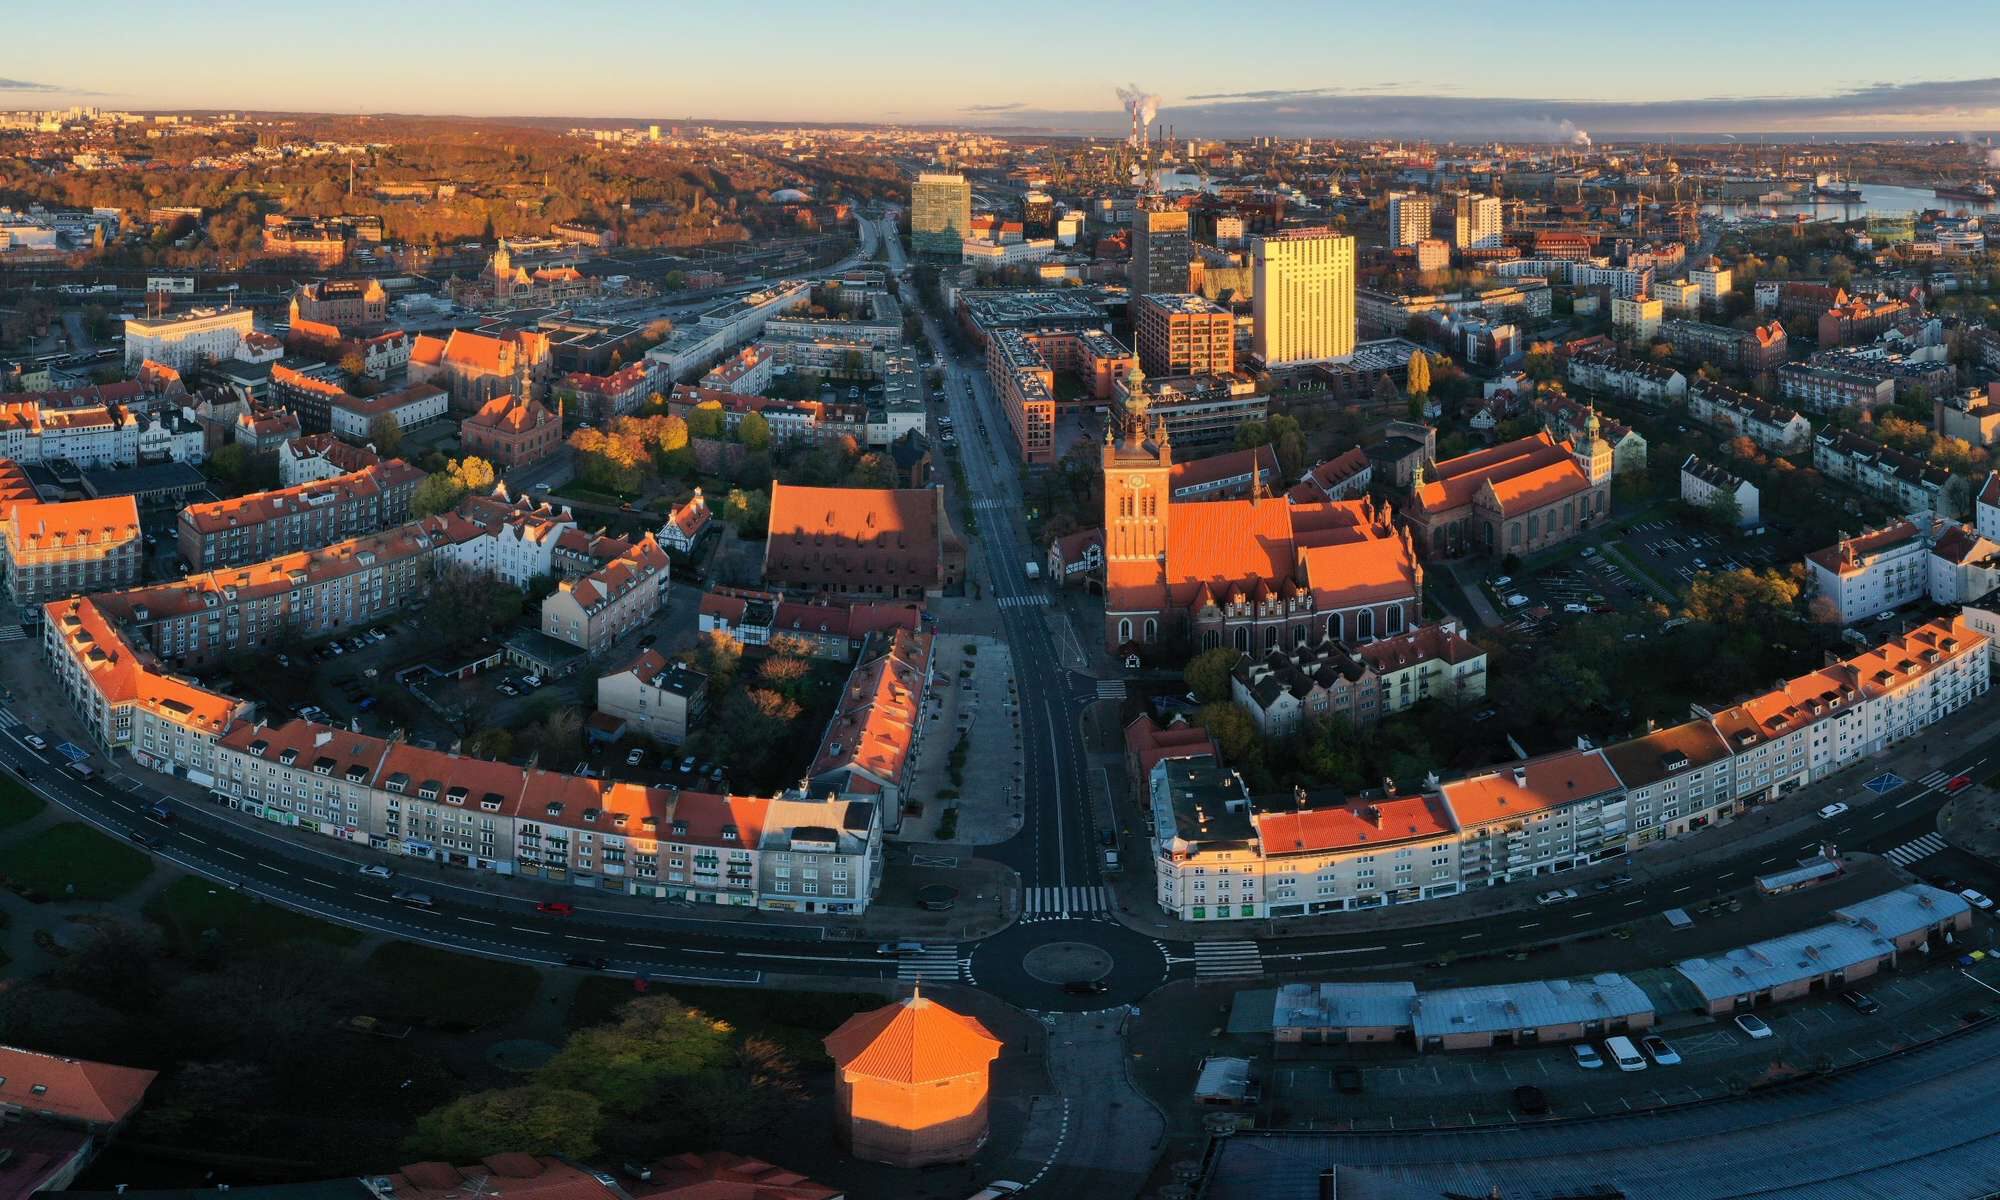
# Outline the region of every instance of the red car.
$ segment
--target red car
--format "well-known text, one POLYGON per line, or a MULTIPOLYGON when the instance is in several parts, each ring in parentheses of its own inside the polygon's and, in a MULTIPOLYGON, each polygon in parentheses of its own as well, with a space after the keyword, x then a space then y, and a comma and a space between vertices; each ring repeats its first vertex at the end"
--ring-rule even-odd
POLYGON ((540 913, 563 916, 573 915, 574 910, 571 904, 564 902, 541 902, 536 905, 536 911, 540 913))
POLYGON ((1969 775, 1959 775, 1952 778, 1945 783, 1944 788, 1947 794, 1956 794, 1971 785, 1972 781, 1969 775))

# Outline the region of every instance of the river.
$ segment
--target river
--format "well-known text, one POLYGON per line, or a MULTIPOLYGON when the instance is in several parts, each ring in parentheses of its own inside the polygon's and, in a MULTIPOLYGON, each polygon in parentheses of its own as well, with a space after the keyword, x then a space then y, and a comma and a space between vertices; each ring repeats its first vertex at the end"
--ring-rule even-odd
POLYGON ((1995 201, 1938 198, 1927 188, 1912 188, 1888 185, 1860 184, 1862 199, 1856 203, 1807 198, 1785 203, 1751 202, 1703 205, 1702 214, 1728 221, 1762 218, 1768 210, 1786 218, 1801 214, 1818 221, 1850 221, 1862 219, 1872 211, 1879 214, 1912 214, 1928 208, 1954 212, 1963 210, 1980 216, 2000 211, 1995 201))

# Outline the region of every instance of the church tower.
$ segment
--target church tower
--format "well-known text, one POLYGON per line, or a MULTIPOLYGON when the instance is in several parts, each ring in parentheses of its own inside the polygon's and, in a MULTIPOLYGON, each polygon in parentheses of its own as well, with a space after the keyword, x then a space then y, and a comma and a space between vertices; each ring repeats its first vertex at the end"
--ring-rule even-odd
POLYGON ((1581 436, 1573 439, 1571 447, 1572 456, 1594 487, 1608 486, 1613 471, 1613 449, 1600 435, 1600 422, 1593 406, 1587 409, 1581 436))
POLYGON ((1148 430, 1150 401, 1143 387, 1143 378, 1135 368, 1129 377, 1121 414, 1108 423, 1102 453, 1107 600, 1106 646, 1114 651, 1128 643, 1156 641, 1165 623, 1165 571, 1170 513, 1172 450, 1163 420, 1148 430))

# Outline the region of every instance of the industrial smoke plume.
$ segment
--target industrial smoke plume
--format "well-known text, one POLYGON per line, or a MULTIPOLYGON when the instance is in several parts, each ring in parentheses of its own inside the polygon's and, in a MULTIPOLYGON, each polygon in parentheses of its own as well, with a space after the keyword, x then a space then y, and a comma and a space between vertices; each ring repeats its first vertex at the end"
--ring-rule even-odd
POLYGON ((1135 145, 1141 145, 1146 139, 1145 131, 1159 111, 1161 97, 1144 92, 1134 83, 1115 89, 1122 105, 1131 116, 1132 128, 1129 140, 1135 145))
POLYGON ((1581 147, 1589 147, 1593 145, 1591 137, 1587 131, 1575 126, 1568 120, 1564 120, 1561 124, 1562 131, 1567 137, 1571 145, 1581 147))

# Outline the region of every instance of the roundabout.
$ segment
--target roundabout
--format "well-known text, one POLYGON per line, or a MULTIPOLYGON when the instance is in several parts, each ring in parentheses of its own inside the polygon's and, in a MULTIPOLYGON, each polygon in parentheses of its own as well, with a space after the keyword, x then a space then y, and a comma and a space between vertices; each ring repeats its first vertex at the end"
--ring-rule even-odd
POLYGON ((1073 918, 1016 924, 978 943, 971 951, 969 977, 977 986, 1024 1008, 1040 1011, 1085 1012, 1136 1003, 1167 979, 1166 955, 1158 942, 1111 920, 1073 918))

